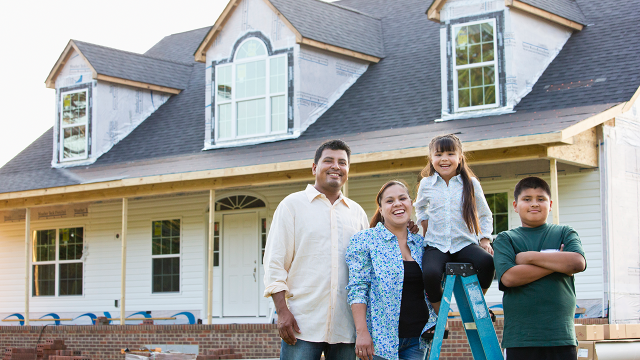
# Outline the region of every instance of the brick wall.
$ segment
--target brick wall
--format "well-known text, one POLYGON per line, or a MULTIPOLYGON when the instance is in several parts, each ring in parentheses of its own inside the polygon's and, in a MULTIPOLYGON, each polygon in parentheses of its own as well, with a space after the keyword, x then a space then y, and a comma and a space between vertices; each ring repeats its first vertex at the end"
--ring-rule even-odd
MULTIPOLYGON (((120 326, 116 325, 102 326, 48 326, 43 332, 41 343, 46 339, 64 339, 69 350, 79 350, 94 360, 123 360, 124 356, 120 354, 120 349, 125 348, 136 349, 146 344, 169 344, 198 345, 201 350, 227 347, 232 346, 246 358, 262 359, 279 357, 280 343, 276 326, 265 324, 232 324, 230 325, 132 325, 120 326)), ((472 360, 461 320, 449 320, 450 337, 443 342, 440 360, 472 360)), ((0 347, 35 347, 42 326, 0 326, 0 347)), ((585 324, 607 324, 609 319, 576 319, 576 323, 585 324)), ((502 337, 503 320, 499 319, 494 325, 500 342, 502 337)))
MULTIPOLYGON (((225 348, 233 346, 237 353, 243 354, 245 358, 278 358, 280 350, 280 339, 275 325, 263 324, 231 324, 229 325, 129 325, 121 326, 117 325, 95 326, 47 326, 43 333, 41 343, 46 339, 64 339, 69 350, 81 350, 83 355, 87 355, 93 360, 124 360, 124 355, 119 354, 122 348, 137 349, 146 344, 165 344, 198 345, 201 352, 205 349, 225 348)), ((43 326, 0 326, 0 347, 36 347, 36 342, 43 326)))

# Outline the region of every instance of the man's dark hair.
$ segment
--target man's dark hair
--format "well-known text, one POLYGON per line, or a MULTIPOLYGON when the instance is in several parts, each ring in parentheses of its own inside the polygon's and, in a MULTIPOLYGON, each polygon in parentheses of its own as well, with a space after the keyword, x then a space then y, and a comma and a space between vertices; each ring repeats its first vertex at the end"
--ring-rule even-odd
POLYGON ((318 147, 316 151, 314 159, 314 163, 317 165, 321 157, 323 152, 325 149, 336 150, 342 150, 346 151, 348 163, 350 163, 350 159, 351 151, 348 145, 342 140, 335 139, 331 140, 325 142, 318 147))
POLYGON ((528 177, 519 181, 516 186, 514 192, 514 200, 517 201, 520 194, 524 191, 528 189, 537 189, 539 188, 546 192, 549 197, 551 197, 551 191, 549 186, 547 182, 540 178, 536 177, 528 177))

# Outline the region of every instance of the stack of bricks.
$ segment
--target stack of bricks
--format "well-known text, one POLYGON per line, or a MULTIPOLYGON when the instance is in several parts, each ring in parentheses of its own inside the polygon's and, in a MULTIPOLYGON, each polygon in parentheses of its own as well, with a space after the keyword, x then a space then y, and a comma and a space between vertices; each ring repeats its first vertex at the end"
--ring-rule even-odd
POLYGON ((107 317, 103 316, 98 316, 94 321, 94 325, 109 325, 110 321, 107 317))
POLYGON ((36 349, 32 348, 27 348, 7 347, 4 353, 3 360, 35 360, 37 354, 36 349))
POLYGON ((81 351, 75 350, 56 350, 56 355, 53 355, 49 356, 49 360, 90 360, 90 358, 89 357, 85 355, 81 355, 81 351))
POLYGON ((40 352, 38 352, 38 356, 39 356, 38 360, 51 360, 51 356, 58 356, 58 351, 63 350, 67 350, 67 345, 64 344, 64 340, 58 339, 47 339, 42 347, 42 358, 40 352))
POLYGON ((152 319, 144 319, 142 323, 142 325, 154 325, 154 320, 152 319))
POLYGON ((210 349, 206 350, 206 355, 198 355, 196 360, 204 360, 225 359, 244 359, 243 355, 235 353, 235 348, 221 348, 219 349, 210 349))

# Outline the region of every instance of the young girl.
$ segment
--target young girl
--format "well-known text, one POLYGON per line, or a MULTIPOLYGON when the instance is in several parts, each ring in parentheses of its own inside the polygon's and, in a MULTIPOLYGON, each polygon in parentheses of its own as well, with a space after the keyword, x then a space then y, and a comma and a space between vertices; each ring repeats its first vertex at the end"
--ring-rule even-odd
POLYGON ((425 250, 422 260, 423 281, 428 300, 438 314, 443 291, 441 283, 446 262, 472 263, 478 274, 479 283, 485 293, 491 284, 494 276, 493 252, 490 239, 493 228, 492 214, 488 206, 479 182, 465 161, 461 141, 453 134, 434 137, 429 144, 429 164, 422 170, 415 207, 418 220, 425 233, 425 250))

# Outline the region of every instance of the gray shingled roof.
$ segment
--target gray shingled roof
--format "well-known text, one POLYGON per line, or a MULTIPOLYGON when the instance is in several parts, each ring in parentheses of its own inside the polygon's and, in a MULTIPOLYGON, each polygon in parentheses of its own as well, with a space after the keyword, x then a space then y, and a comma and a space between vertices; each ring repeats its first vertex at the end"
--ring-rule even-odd
POLYGON ((179 63, 175 61, 171 61, 106 47, 79 41, 73 40, 76 45, 98 74, 106 75, 124 79, 183 90, 186 88, 189 77, 193 69, 192 61, 185 63, 179 63))
MULTIPOLYGON (((351 88, 298 139, 241 147, 202 151, 205 133, 205 64, 195 63, 186 90, 174 96, 94 164, 89 166, 69 169, 51 169, 51 129, 0 169, 0 193, 74 184, 108 178, 124 178, 269 163, 311 158, 315 147, 325 139, 338 137, 347 140, 355 153, 412 148, 426 145, 433 134, 455 132, 465 142, 555 132, 619 103, 629 100, 640 85, 640 60, 636 49, 640 47, 640 2, 613 0, 608 5, 608 12, 602 12, 602 1, 578 0, 579 5, 591 24, 573 35, 533 88, 517 107, 515 114, 433 123, 440 116, 441 102, 440 78, 439 24, 427 20, 425 12, 429 4, 421 0, 342 0, 345 5, 381 17, 386 57, 377 64, 372 64, 351 88), (606 78, 589 86, 549 92, 545 86, 606 78), (610 21, 615 17, 615 27, 610 21)), ((194 53, 209 29, 200 29, 192 32, 168 36, 150 50, 148 56, 164 56, 177 61, 194 53)))
MULTIPOLYGON (((576 0, 519 0, 522 2, 554 14, 583 25, 587 25, 587 20, 576 0)), ((612 6, 601 0, 600 4, 602 8, 612 6)))
POLYGON ((333 3, 329 3, 318 0, 269 0, 303 37, 381 58, 385 57, 382 35, 382 21, 364 12, 337 5, 333 3))

